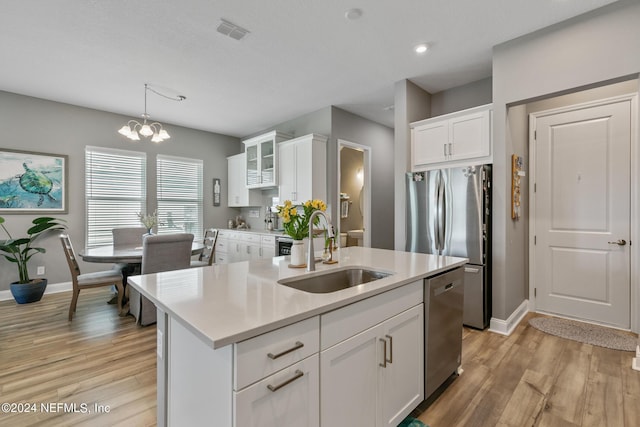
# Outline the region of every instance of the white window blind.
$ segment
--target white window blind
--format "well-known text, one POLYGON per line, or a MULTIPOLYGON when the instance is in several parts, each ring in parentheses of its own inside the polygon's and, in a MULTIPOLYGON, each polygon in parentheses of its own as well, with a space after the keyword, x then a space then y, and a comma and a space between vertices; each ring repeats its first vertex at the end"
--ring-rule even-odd
POLYGON ((192 233, 197 241, 203 239, 203 160, 161 155, 157 155, 157 193, 159 224, 158 229, 159 234, 183 232, 192 233))
POLYGON ((86 208, 87 227, 86 238, 86 247, 94 247, 112 244, 112 229, 118 227, 140 227, 138 212, 145 212, 146 200, 146 154, 142 152, 87 146, 85 150, 86 208))

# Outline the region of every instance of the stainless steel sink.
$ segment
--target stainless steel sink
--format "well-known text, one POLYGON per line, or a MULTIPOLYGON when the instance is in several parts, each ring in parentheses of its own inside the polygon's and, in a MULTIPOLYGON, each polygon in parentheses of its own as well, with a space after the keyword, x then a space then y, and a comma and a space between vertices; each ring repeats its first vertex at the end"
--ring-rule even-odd
POLYGON ((378 271, 362 268, 346 268, 339 270, 333 270, 329 272, 316 274, 308 276, 288 278, 279 280, 277 283, 310 293, 329 293, 377 280, 391 275, 393 273, 378 271))

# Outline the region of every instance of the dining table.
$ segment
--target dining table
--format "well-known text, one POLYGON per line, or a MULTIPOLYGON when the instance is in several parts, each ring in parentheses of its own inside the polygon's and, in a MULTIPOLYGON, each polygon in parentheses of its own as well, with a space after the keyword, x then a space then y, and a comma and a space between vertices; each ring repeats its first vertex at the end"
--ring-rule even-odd
MULTIPOLYGON (((121 246, 115 247, 112 245, 104 246, 90 248, 86 248, 79 252, 79 256, 86 262, 105 263, 115 263, 138 264, 142 264, 142 253, 143 249, 142 245, 138 246, 121 246)), ((193 256, 199 254, 204 250, 204 244, 201 242, 193 242, 191 251, 193 256)))
MULTIPOLYGON (((143 251, 142 245, 136 246, 118 246, 108 245, 99 247, 85 248, 77 254, 86 262, 102 263, 125 264, 127 265, 121 269, 123 276, 123 286, 126 290, 128 276, 140 273, 140 267, 142 263, 143 251)), ((192 255, 197 255, 203 252, 205 247, 203 242, 193 241, 191 251, 192 255)), ((128 303, 121 311, 120 315, 128 314, 128 303)), ((114 296, 109 302, 111 305, 117 301, 117 297, 114 296)), ((122 303, 125 304, 127 298, 128 292, 125 292, 125 296, 122 303)))

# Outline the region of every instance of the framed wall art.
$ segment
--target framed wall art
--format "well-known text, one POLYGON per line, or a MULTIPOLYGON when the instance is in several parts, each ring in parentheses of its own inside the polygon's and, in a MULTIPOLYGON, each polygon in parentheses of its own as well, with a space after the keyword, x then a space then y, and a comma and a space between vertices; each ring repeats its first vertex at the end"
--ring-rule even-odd
POLYGON ((22 214, 67 213, 68 209, 67 195, 68 191, 68 155, 62 155, 14 150, 0 148, 0 214, 22 214))
POLYGON ((213 206, 220 206, 221 198, 221 182, 219 178, 214 178, 213 181, 213 206))

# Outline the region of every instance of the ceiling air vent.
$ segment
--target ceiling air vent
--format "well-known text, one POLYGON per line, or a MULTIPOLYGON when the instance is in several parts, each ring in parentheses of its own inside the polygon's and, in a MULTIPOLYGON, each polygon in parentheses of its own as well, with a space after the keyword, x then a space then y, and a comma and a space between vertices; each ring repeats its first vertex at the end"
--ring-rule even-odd
POLYGON ((237 25, 231 22, 221 18, 221 22, 217 28, 217 31, 220 33, 230 37, 236 40, 240 40, 244 38, 249 32, 248 30, 237 25))

